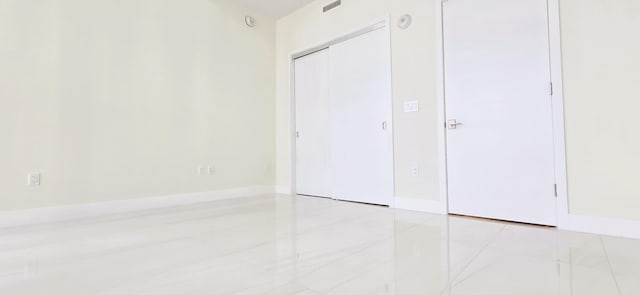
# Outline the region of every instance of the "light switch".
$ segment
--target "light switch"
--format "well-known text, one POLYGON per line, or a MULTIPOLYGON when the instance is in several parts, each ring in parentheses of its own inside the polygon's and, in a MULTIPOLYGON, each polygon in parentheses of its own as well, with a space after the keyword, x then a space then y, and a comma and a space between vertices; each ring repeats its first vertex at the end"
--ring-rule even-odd
POLYGON ((419 110, 419 101, 417 100, 413 100, 411 101, 406 101, 404 104, 404 111, 405 113, 418 112, 419 110))

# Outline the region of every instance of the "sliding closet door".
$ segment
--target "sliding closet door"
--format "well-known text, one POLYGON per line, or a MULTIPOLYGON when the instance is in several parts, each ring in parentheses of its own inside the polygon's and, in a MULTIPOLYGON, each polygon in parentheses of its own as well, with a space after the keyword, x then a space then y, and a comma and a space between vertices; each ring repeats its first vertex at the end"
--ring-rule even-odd
POLYGON ((329 50, 323 50, 295 60, 295 75, 296 133, 297 193, 303 195, 326 197, 331 197, 330 191, 329 166, 329 67, 329 50))
POLYGON ((382 28, 330 47, 330 62, 329 73, 331 122, 330 141, 332 196, 337 199, 367 203, 387 205, 392 205, 394 192, 393 167, 392 110, 390 55, 389 36, 382 28))

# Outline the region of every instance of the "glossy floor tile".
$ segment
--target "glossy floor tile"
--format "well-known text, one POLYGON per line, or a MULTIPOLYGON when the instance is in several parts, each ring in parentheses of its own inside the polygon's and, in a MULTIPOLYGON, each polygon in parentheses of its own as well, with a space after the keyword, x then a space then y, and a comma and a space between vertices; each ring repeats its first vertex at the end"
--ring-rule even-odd
POLYGON ((0 295, 63 294, 110 294, 350 294, 474 294, 579 294, 640 294, 640 241, 561 231, 553 229, 457 217, 433 215, 310 197, 263 196, 213 202, 189 206, 108 216, 62 223, 5 229, 0 229, 0 295))

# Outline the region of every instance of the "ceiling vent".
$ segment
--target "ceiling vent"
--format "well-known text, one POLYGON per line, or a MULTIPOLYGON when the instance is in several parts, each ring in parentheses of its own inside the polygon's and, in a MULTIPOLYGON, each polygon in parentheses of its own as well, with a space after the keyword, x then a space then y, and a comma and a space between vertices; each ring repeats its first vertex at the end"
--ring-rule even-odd
POLYGON ((341 0, 336 0, 338 1, 332 2, 332 3, 327 5, 323 7, 323 13, 325 13, 331 10, 340 6, 341 4, 341 0))

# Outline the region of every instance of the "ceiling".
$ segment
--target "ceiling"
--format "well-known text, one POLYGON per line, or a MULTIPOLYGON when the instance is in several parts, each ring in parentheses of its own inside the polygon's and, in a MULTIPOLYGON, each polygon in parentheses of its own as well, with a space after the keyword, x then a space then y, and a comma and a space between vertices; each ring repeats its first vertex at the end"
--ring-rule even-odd
POLYGON ((279 18, 285 16, 298 9, 314 1, 315 0, 234 0, 236 1, 258 11, 259 11, 275 18, 279 18))

